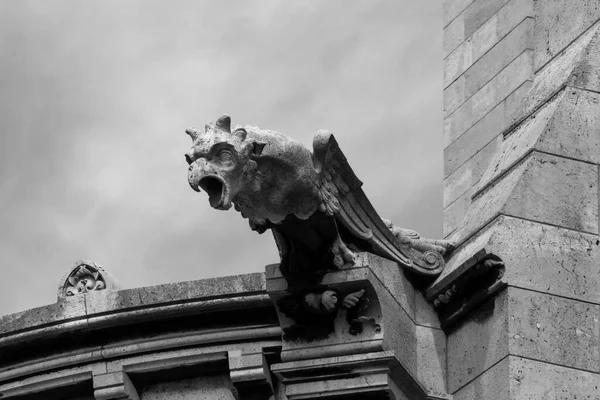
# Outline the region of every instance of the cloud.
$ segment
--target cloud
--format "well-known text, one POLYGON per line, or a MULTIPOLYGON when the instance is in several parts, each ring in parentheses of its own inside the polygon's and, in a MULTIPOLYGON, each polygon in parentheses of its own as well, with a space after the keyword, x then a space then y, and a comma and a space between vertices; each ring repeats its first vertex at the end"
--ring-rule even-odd
POLYGON ((234 124, 253 124, 287 133, 310 146, 314 132, 322 127, 333 131, 379 213, 429 236, 441 236, 441 19, 441 6, 427 2, 391 1, 349 2, 338 0, 324 2, 234 1, 210 2, 182 1, 51 1, 4 2, 0 7, 0 87, 0 205, 0 262, 5 280, 0 281, 0 315, 53 302, 59 277, 79 258, 90 258, 112 272, 126 288, 264 270, 264 264, 277 262, 278 254, 270 234, 256 235, 239 215, 211 210, 205 195, 192 192, 186 183, 186 165, 183 156, 191 144, 183 129, 191 125, 201 126, 224 113, 231 114, 234 124))

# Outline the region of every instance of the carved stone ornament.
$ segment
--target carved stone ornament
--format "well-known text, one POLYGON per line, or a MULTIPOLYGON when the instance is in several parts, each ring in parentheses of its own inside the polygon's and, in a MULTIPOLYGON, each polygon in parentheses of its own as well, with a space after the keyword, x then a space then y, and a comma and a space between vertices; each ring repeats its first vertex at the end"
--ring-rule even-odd
POLYGON ((78 261, 67 275, 60 289, 59 297, 68 297, 92 291, 97 291, 106 289, 107 285, 107 280, 105 276, 105 271, 99 266, 93 262, 87 261, 78 261))
MULTIPOLYGON (((416 278, 431 280, 440 274, 444 267, 444 255, 454 248, 451 242, 421 238, 416 232, 396 227, 389 221, 381 219, 362 190, 362 182, 356 177, 333 135, 327 131, 318 131, 314 139, 312 152, 297 141, 280 133, 251 126, 231 128, 231 118, 223 114, 214 124, 206 124, 203 134, 194 128, 186 129, 194 143, 185 156, 188 163, 188 182, 193 190, 207 192, 210 206, 219 210, 228 210, 233 206, 249 222, 251 229, 261 234, 270 229, 274 236, 280 255, 279 271, 287 282, 287 295, 276 299, 270 294, 282 314, 296 323, 284 328, 284 340, 320 340, 332 334, 339 311, 344 310, 348 324, 346 330, 351 335, 360 334, 364 323, 358 316, 358 311, 368 299, 361 287, 346 293, 322 284, 325 274, 355 266, 358 252, 369 252, 395 262, 416 278)), ((377 330, 375 321, 368 321, 373 329, 377 330)))
POLYGON ((189 165, 188 182, 194 191, 207 191, 211 207, 224 211, 234 206, 249 222, 252 229, 261 233, 271 228, 280 253, 282 274, 287 277, 291 287, 318 283, 323 274, 329 271, 354 265, 356 251, 368 251, 398 263, 402 267, 419 275, 434 277, 440 274, 444 267, 443 256, 453 248, 452 242, 420 238, 416 232, 396 227, 390 222, 380 218, 361 188, 362 182, 356 177, 333 135, 327 131, 318 131, 314 139, 312 153, 298 141, 277 132, 251 126, 231 128, 231 118, 225 115, 212 124, 206 124, 204 134, 193 128, 186 129, 194 144, 185 156, 189 165))

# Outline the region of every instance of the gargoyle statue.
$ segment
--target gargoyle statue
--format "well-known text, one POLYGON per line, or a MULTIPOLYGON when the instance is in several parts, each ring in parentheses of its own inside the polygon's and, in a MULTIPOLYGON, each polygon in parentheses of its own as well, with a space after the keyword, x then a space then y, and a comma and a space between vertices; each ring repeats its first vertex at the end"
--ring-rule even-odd
POLYGON ((381 219, 361 189, 362 183, 353 172, 332 134, 326 131, 318 131, 314 139, 312 153, 298 141, 274 131, 262 130, 255 126, 235 127, 232 131, 230 116, 223 115, 214 124, 206 124, 204 134, 193 128, 186 129, 194 144, 185 156, 189 165, 188 182, 195 191, 205 190, 208 194, 210 206, 220 210, 227 210, 233 205, 249 222, 252 229, 261 233, 268 229, 272 229, 281 257, 280 270, 290 283, 317 284, 324 273, 329 270, 354 265, 354 251, 368 251, 394 261, 404 268, 421 275, 436 277, 444 267, 443 255, 454 247, 450 242, 420 238, 416 232, 395 227, 392 223, 381 219))

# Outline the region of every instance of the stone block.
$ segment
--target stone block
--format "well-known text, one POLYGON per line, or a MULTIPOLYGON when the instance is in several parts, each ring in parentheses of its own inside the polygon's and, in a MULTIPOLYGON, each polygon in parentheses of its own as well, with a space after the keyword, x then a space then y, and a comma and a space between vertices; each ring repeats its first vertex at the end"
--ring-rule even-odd
POLYGON ((468 211, 471 204, 471 197, 473 193, 473 190, 469 190, 454 201, 448 207, 444 209, 443 232, 444 237, 446 238, 462 226, 464 218, 468 211))
POLYGON ((444 180, 444 185, 443 206, 447 207, 458 198, 468 191, 479 182, 493 157, 501 147, 503 139, 502 135, 498 135, 480 150, 475 152, 471 158, 444 180))
POLYGON ((465 40, 445 58, 444 65, 444 87, 448 86, 457 78, 461 75, 491 49, 504 37, 509 33, 526 18, 533 15, 531 0, 511 0, 486 22, 469 38, 465 40))
POLYGON ((600 112, 600 94, 567 87, 525 121, 507 137, 490 166, 482 178, 480 188, 484 186, 503 173, 533 149, 562 156, 598 164, 600 160, 600 112))
POLYGON ((87 313, 91 315, 106 312, 152 305, 178 303, 187 300, 213 298, 211 297, 238 295, 242 296, 246 293, 254 293, 265 290, 265 279, 263 273, 252 273, 242 275, 214 278, 160 285, 144 288, 139 288, 117 291, 119 292, 101 291, 88 293, 87 313))
MULTIPOLYGON (((503 359, 483 374, 453 394, 453 400, 512 400, 517 398, 511 396, 509 381, 509 374, 510 366, 508 356, 503 359)), ((529 399, 539 399, 536 397, 530 397, 529 399)), ((524 396, 517 399, 526 399, 524 396)))
POLYGON ((595 23, 600 17, 600 3, 596 0, 554 0, 550 1, 535 1, 535 13, 536 23, 534 37, 536 53, 535 58, 535 66, 536 70, 542 67, 550 60, 557 55, 595 23))
POLYGON ((476 0, 464 11, 465 19, 464 25, 465 23, 464 33, 465 37, 469 37, 489 19, 501 9, 509 0, 476 0))
POLYGON ((417 358, 416 362, 417 370, 417 379, 426 390, 430 394, 441 396, 447 393, 446 380, 447 375, 446 362, 446 337, 444 333, 441 329, 420 326, 416 326, 417 352, 417 358))
POLYGON ((508 360, 510 377, 502 383, 510 387, 511 399, 531 399, 560 400, 583 399, 596 400, 600 399, 600 374, 592 373, 541 362, 510 356, 508 360))
POLYGON ((529 289, 543 293, 547 293, 600 305, 600 294, 597 289, 600 285, 600 243, 598 235, 587 234, 529 221, 502 216, 455 250, 442 274, 431 287, 433 293, 446 286, 464 272, 463 267, 468 259, 472 257, 481 250, 499 256, 507 266, 503 279, 512 286, 529 289))
POLYGON ((497 296, 471 313, 466 321, 452 331, 448 336, 448 388, 452 394, 504 358, 508 355, 508 291, 504 290, 497 296))
MULTIPOLYGON (((545 103, 561 89, 566 84, 571 80, 578 83, 577 87, 583 88, 585 82, 590 82, 585 74, 583 77, 575 76, 574 71, 579 70, 578 67, 586 63, 589 54, 592 59, 597 55, 598 41, 593 39, 599 36, 599 26, 597 23, 594 27, 579 37, 564 50, 544 66, 541 70, 537 71, 533 83, 528 101, 514 118, 516 123, 532 114, 535 110, 545 103)), ((587 70, 587 68, 582 68, 582 72, 587 70)))
POLYGON ((444 27, 446 26, 460 14, 464 11, 464 9, 474 0, 445 0, 443 3, 443 23, 444 27))
POLYGON ((455 81, 444 90, 444 116, 448 116, 460 106, 464 101, 468 99, 478 91, 491 79, 527 49, 531 49, 530 40, 533 21, 531 18, 526 18, 505 37, 500 40, 495 46, 479 59, 469 68, 455 81))
POLYGON ((448 146, 444 151, 444 174, 446 178, 453 173, 477 153, 486 147, 490 146, 492 142, 500 141, 491 146, 494 147, 502 142, 500 134, 508 125, 509 120, 515 111, 527 96, 528 91, 531 85, 531 81, 526 81, 506 99, 498 105, 476 124, 448 146))
POLYGON ((444 147, 446 147, 460 136, 511 94, 526 81, 531 79, 533 73, 532 66, 532 52, 527 50, 518 57, 468 100, 462 105, 450 116, 444 122, 444 147))
POLYGON ((443 35, 443 56, 445 57, 449 54, 455 49, 463 42, 465 38, 464 33, 464 16, 461 14, 448 25, 444 28, 443 35))
POLYGON ((523 289, 508 287, 509 326, 509 340, 510 354, 532 359, 594 372, 599 372, 600 360, 600 306, 588 303, 523 289))
POLYGON ((487 223, 500 214, 518 217, 585 232, 598 233, 598 167, 594 165, 543 153, 533 152, 513 167, 504 175, 484 188, 483 192, 477 194, 466 216, 464 225, 452 235, 452 239, 461 242, 478 230, 487 223), (570 208, 564 205, 570 203, 570 208))
POLYGON ((4 336, 14 332, 31 330, 35 328, 43 329, 45 326, 52 325, 69 320, 80 319, 81 324, 85 325, 85 301, 83 296, 72 296, 60 299, 56 303, 4 316, 0 316, 0 336, 4 336))
POLYGON ((513 356, 508 356, 475 380, 464 387, 454 394, 454 400, 501 400, 524 399, 565 400, 579 399, 600 400, 598 389, 600 385, 600 375, 593 373, 567 368, 561 366, 544 363, 513 356))

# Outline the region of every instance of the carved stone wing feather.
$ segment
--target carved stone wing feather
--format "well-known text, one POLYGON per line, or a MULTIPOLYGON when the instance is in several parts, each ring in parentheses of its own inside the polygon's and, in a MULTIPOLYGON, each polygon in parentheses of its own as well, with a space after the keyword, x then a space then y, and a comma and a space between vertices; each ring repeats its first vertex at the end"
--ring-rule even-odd
POLYGON ((385 258, 395 261, 407 269, 423 275, 434 276, 440 274, 444 266, 443 257, 437 251, 421 251, 412 247, 410 241, 404 241, 393 233, 379 216, 361 188, 363 183, 356 177, 333 135, 327 131, 319 131, 313 141, 314 158, 313 162, 318 175, 316 184, 319 189, 320 205, 320 210, 326 214, 334 216, 337 222, 342 225, 354 236, 366 242, 372 247, 371 251, 385 258))

